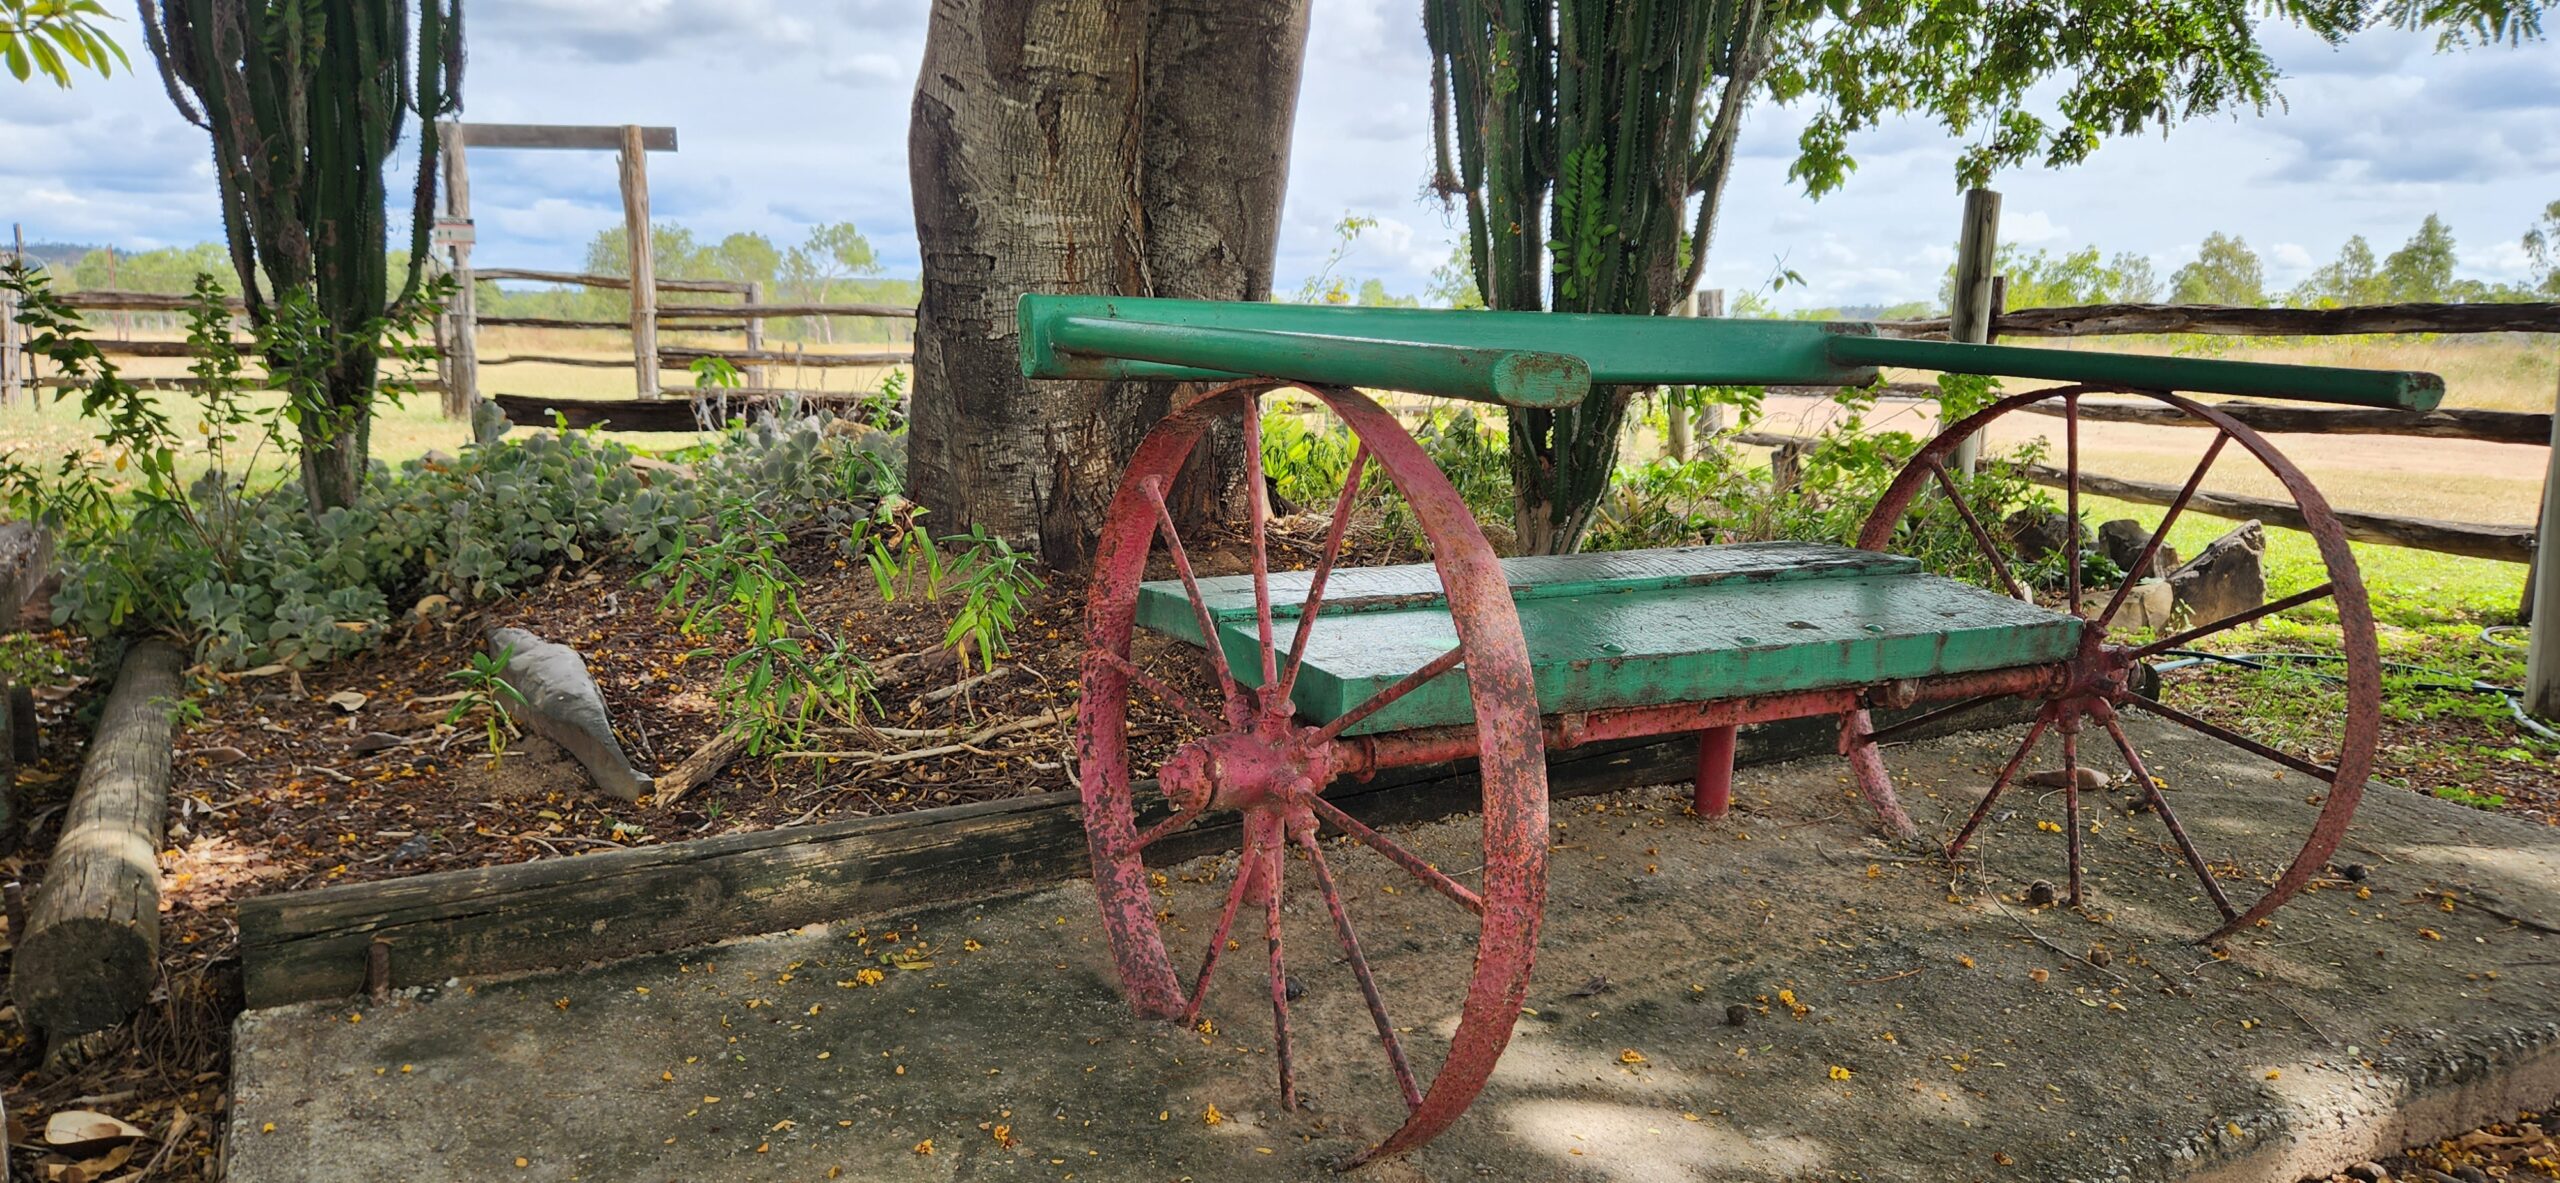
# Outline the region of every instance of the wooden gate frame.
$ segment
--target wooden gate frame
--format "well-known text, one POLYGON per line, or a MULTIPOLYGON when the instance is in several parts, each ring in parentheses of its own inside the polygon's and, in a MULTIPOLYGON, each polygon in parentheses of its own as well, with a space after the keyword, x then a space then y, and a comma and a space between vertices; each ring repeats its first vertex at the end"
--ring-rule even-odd
POLYGON ((630 125, 557 125, 443 122, 438 123, 443 163, 443 214, 437 222, 437 237, 450 251, 450 268, 458 286, 449 315, 446 377, 448 414, 468 419, 478 408, 476 336, 476 293, 469 255, 473 244, 467 148, 616 151, 631 281, 630 319, 638 398, 648 401, 662 397, 658 371, 656 288, 651 234, 646 152, 676 152, 678 135, 673 127, 630 125))

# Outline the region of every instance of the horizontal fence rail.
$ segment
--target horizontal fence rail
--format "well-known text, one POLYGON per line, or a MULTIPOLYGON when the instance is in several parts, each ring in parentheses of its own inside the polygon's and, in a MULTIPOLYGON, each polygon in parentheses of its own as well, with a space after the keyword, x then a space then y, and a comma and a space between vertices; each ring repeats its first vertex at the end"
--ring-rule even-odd
MULTIPOLYGON (((2552 415, 2548 413, 2461 409, 2441 409, 2424 413, 2268 404, 2234 400, 2213 403, 2215 409, 2256 430, 2272 433, 2390 435, 2546 446, 2551 438, 2552 415)), ((2172 427, 2208 428, 2211 424, 2170 407, 2083 399, 2077 405, 2083 419, 2172 427)), ((2059 417, 2065 412, 2057 405, 2035 404, 2019 409, 2026 413, 2059 417)))
MULTIPOLYGON (((2504 562, 2531 563, 2537 532, 2532 526, 2471 523, 2333 509, 2347 536, 2353 540, 2504 562)), ((2269 525, 2304 530, 2307 523, 2293 503, 2199 489, 2188 504, 2189 510, 2231 520, 2259 520, 2269 525)), ((2079 483, 2082 491, 2146 505, 2166 506, 2176 503, 2181 487, 2082 472, 2079 483)), ((1771 432, 1741 432, 1726 437, 1734 443, 1800 455, 1822 442, 1813 437, 1771 432)), ((2045 487, 2062 488, 2067 484, 2064 471, 2035 463, 2019 468, 2028 479, 2045 487)))
MULTIPOLYGON (((2036 308, 1999 312, 1992 319, 1993 337, 2058 337, 2172 334, 2240 336, 2302 336, 2399 334, 2560 333, 2560 302, 2535 303, 2406 303, 2319 309, 2167 304, 2113 304, 2036 308)), ((1949 329, 1946 317, 1879 322, 1876 328, 1890 336, 1944 337, 1949 329)))

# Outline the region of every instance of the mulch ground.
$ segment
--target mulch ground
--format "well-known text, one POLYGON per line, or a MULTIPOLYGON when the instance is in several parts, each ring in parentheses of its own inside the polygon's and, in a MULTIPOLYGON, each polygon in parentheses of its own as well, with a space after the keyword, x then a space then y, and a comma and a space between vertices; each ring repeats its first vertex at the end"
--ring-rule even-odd
MULTIPOLYGON (((42 1117, 64 1108, 102 1111, 145 1131, 112 1169, 84 1175, 83 1183, 126 1175, 176 1180, 217 1178, 230 1021, 240 1010, 233 903, 242 897, 1053 791, 1073 786, 1071 721, 979 735, 1073 706, 1083 627, 1081 584, 1058 578, 1030 597, 1001 674, 963 668, 941 645, 955 603, 883 597, 867 569, 814 537, 793 549, 809 617, 842 636, 881 673, 867 726, 814 736, 833 757, 743 756, 675 803, 619 803, 595 794, 576 765, 540 739, 519 739, 493 759, 481 728, 445 722, 455 681, 489 628, 509 624, 576 647, 587 660, 636 765, 662 770, 711 740, 722 727, 718 669, 728 638, 684 636, 628 566, 570 571, 514 597, 432 620, 409 619, 371 652, 320 670, 202 677, 201 716, 182 728, 163 861, 164 989, 143 1014, 68 1073, 39 1074, 40 1047, 12 1026, 3 1039, 16 1179, 66 1180, 66 1156, 42 1157, 42 1117)), ((45 756, 22 776, 24 842, 4 860, 12 931, 76 776, 95 689, 76 680, 47 694, 45 756)), ((2386 724, 2382 775, 2430 785, 2446 779, 2422 758, 2464 744, 2509 746, 2490 723, 2433 714, 2386 724)), ((2470 1144, 2419 1148, 2397 1173, 2469 1166, 2500 1176, 2552 1161, 2540 1126, 2520 1124, 2479 1131, 2470 1144)), ((2508 810, 2560 825, 2560 792, 2547 759, 2465 770, 2460 783, 2506 796, 2508 810)), ((1142 767, 1184 738, 1187 723, 1142 693, 1133 700, 1142 767)), ((1323 541, 1320 517, 1274 523, 1274 567, 1310 567, 1323 541)), ((1142 648, 1140 660, 1198 700, 1206 674, 1180 651, 1142 648)), ((1410 548, 1376 532, 1357 533, 1344 565, 1414 561, 1410 548)), ((1192 541, 1203 574, 1244 571, 1247 554, 1234 538, 1192 541)), ((82 641, 55 637, 75 669, 86 662, 82 641)), ((2190 676, 2210 701, 2221 673, 2190 676)))

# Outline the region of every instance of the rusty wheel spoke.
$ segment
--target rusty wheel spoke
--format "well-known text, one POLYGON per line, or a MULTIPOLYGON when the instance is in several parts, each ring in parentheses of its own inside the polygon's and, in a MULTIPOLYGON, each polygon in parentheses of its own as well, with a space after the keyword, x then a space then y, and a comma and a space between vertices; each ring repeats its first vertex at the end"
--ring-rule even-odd
POLYGON ((1236 681, 1228 665, 1215 621, 1199 588, 1195 573, 1163 495, 1161 483, 1151 478, 1141 483, 1141 488, 1155 510, 1160 532, 1194 611, 1208 663, 1216 674, 1225 698, 1225 714, 1229 724, 1241 728, 1248 721, 1240 714, 1241 696, 1236 681))
POLYGON ((1925 464, 1959 514, 1969 532, 2013 598, 2032 604, 2033 597, 2012 574, 1998 546, 1966 501, 1952 477, 1935 456, 1924 456, 1925 464))
POLYGON ((2142 762, 2137 751, 2110 711, 2099 716, 2102 725, 2126 762, 2129 771, 2140 787, 2147 801, 2160 818, 2189 865, 2226 922, 2237 918, 2238 912, 2229 901, 2220 883, 2200 854, 2163 793, 2142 762))
POLYGON ((1173 709, 1214 732, 1226 723, 1200 707, 1159 679, 1139 668, 1127 658, 1102 648, 1089 651, 1149 691, 1173 709))
POLYGON ((1302 833, 1297 840, 1309 856, 1310 864, 1349 965, 1366 1002, 1408 1110, 1420 1107, 1422 1095, 1368 964, 1319 843, 1311 833, 1302 833))
POLYGON ((1289 698, 1303 665, 1306 650, 1323 603, 1322 596, 1345 539, 1350 514, 1369 453, 1365 441, 1357 445, 1347 468, 1344 485, 1338 497, 1320 561, 1311 576, 1308 594, 1301 609, 1284 674, 1281 679, 1279 698, 1284 701, 1289 698))
POLYGON ((1358 723, 1433 679, 1457 667, 1464 659, 1464 646, 1460 645, 1444 652, 1423 666, 1376 693, 1351 710, 1331 721, 1318 731, 1317 738, 1327 741, 1337 738, 1343 730, 1358 723))
POLYGON ((2263 604, 2258 607, 2141 646, 2132 653, 2135 659, 2144 659, 2166 651, 2185 647, 2200 639, 2250 623, 2332 595, 2336 589, 2334 583, 2323 583, 2312 588, 2263 604))
POLYGON ((1481 917, 1485 906, 1478 894, 1456 881, 1414 853, 1355 819, 1321 796, 1309 798, 1313 809, 1338 828, 1389 859, 1440 893, 1481 917))
POLYGON ((1235 880, 1224 903, 1220 918, 1212 934, 1193 988, 1180 1018, 1181 1024, 1188 1029, 1196 1023, 1217 965, 1228 942, 1238 910, 1259 871, 1255 861, 1258 851, 1249 844, 1239 855, 1235 880))
POLYGON ((1266 858, 1265 910, 1269 965, 1269 985, 1274 1017, 1274 1044, 1283 1110, 1296 1110, 1297 1104, 1287 992, 1288 979, 1283 949, 1282 918, 1282 848, 1276 845, 1269 848, 1266 858))
POLYGON ((2335 782, 2335 770, 2284 752, 2140 694, 2129 695, 2129 701, 2147 711, 2199 733, 2326 782, 2335 782))
POLYGON ((2172 528, 2231 438, 2228 432, 2217 431, 2216 436, 2186 483, 2165 513, 2159 526, 2152 532, 2143 549, 2104 609, 2095 619, 2094 626, 2101 634, 2151 566, 2172 528))
POLYGON ((1278 679, 1273 614, 1269 583, 1268 541, 1269 505, 1261 448, 1258 399, 1247 399, 1242 418, 1243 445, 1246 459, 1246 485, 1251 551, 1252 574, 1261 666, 1261 686, 1274 687, 1278 679))
POLYGON ((1186 828, 1202 814, 1201 810, 1177 812, 1155 823, 1136 835, 1131 843, 1130 848, 1133 852, 1142 851, 1155 842, 1176 831, 1186 828))
POLYGON ((2011 783, 2053 720, 2053 710, 2049 707, 2038 715, 2025 738, 1955 837, 1945 847, 1945 856, 1951 859, 1958 855, 2011 783))

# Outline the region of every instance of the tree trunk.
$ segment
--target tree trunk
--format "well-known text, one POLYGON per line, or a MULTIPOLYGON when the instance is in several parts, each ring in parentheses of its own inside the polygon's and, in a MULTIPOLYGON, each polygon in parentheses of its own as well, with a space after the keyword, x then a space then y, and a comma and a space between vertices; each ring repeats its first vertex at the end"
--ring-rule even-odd
MULTIPOLYGON (((1178 384, 1155 382, 1044 382, 1035 388, 1018 372, 1014 303, 1025 292, 1158 296, 1254 301, 1268 296, 1310 0, 1187 6, 1167 0, 936 0, 912 114, 909 155, 924 276, 918 319, 909 469, 913 496, 951 529, 980 523, 999 536, 1032 540, 1051 564, 1080 565, 1128 455, 1176 399, 1178 384)), ((1218 511, 1231 496, 1241 455, 1236 431, 1217 433, 1176 490, 1177 512, 1194 521, 1218 511)))
POLYGON ((328 370, 323 393, 327 408, 324 413, 306 417, 300 425, 301 465, 307 497, 313 514, 352 505, 358 497, 369 468, 370 407, 378 368, 377 360, 368 349, 328 370))

